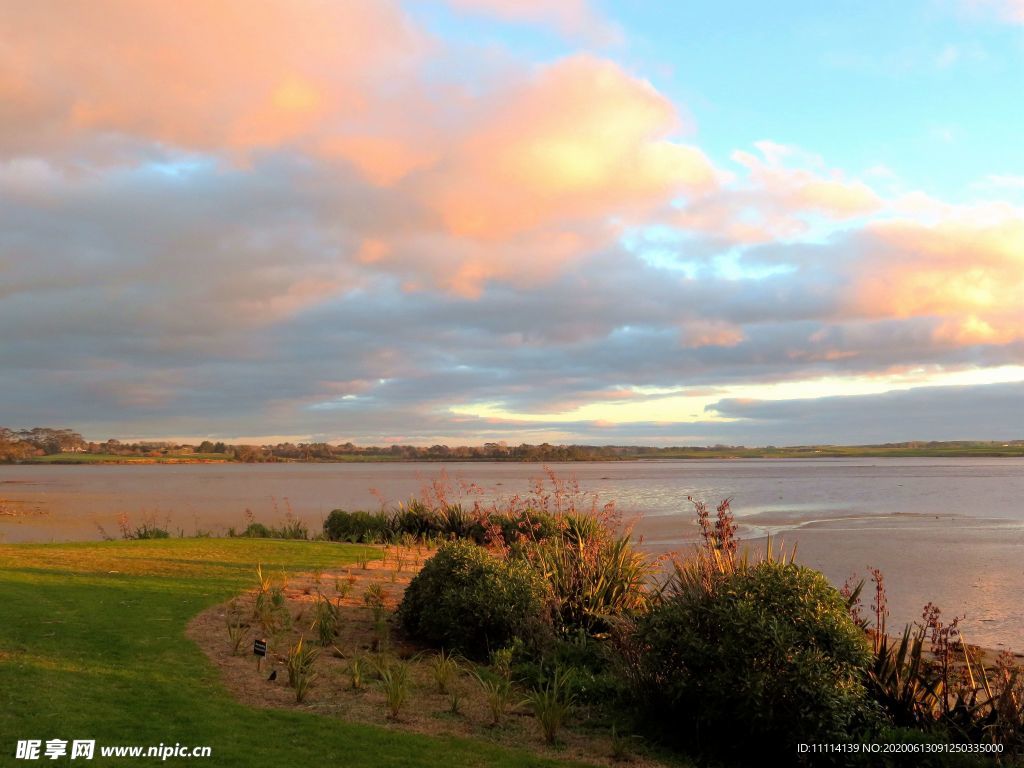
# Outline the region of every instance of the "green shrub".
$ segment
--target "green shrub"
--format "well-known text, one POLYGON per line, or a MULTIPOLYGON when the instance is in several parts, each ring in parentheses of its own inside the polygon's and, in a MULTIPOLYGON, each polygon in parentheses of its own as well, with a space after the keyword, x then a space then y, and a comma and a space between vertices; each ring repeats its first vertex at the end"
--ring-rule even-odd
POLYGON ((374 513, 363 511, 350 512, 340 509, 335 509, 329 514, 323 525, 324 535, 330 541, 344 541, 354 543, 379 543, 389 541, 393 538, 392 518, 386 513, 374 513))
POLYGON ((498 559, 483 549, 467 542, 450 542, 441 546, 411 582, 398 609, 398 617, 404 630, 414 638, 439 647, 456 650, 474 658, 486 658, 488 651, 509 645, 517 638, 522 638, 529 646, 539 644, 545 633, 545 587, 539 576, 523 561, 498 559))
POLYGON ((378 684, 384 694, 386 707, 389 719, 394 720, 399 719, 400 712, 407 702, 410 694, 410 679, 408 663, 399 662, 399 663, 383 665, 379 671, 379 679, 378 684))
POLYGON ((573 679, 573 692, 578 703, 607 710, 619 708, 633 709, 630 692, 611 657, 613 652, 607 640, 594 638, 581 631, 570 637, 556 637, 545 649, 543 656, 531 658, 519 656, 513 661, 511 677, 529 689, 542 686, 560 670, 571 671, 573 679))
POLYGON ((528 553, 530 560, 540 572, 553 593, 558 628, 561 633, 570 634, 581 630, 592 635, 607 632, 613 622, 643 610, 648 604, 648 585, 653 569, 650 559, 644 554, 633 549, 630 535, 616 536, 594 517, 569 515, 565 519, 565 527, 560 535, 547 538, 528 553))
POLYGON ((506 712, 512 695, 512 689, 510 681, 500 676, 485 675, 475 671, 474 676, 481 688, 491 715, 491 726, 497 726, 506 712))
POLYGON ((430 663, 430 668, 437 687, 438 694, 448 694, 450 685, 457 675, 459 670, 458 662, 452 652, 446 652, 443 648, 434 658, 430 663))
POLYGON ((404 505, 400 505, 394 516, 393 525, 394 530, 397 534, 410 536, 414 539, 423 540, 442 531, 442 519, 435 511, 422 502, 414 499, 404 505))
POLYGON ((270 535, 272 538, 306 540, 308 539, 308 527, 304 522, 288 513, 280 527, 274 527, 270 529, 270 535))
POLYGON ((865 633, 850 619, 844 599, 822 574, 791 562, 767 560, 725 572, 700 589, 678 584, 637 624, 633 642, 631 682, 638 705, 645 711, 658 736, 701 752, 722 755, 740 752, 762 761, 772 753, 784 762, 792 761, 797 743, 846 742, 867 726, 877 724, 877 710, 868 698, 863 679, 872 654, 865 633))
POLYGON ((573 675, 556 669, 552 677, 543 684, 531 691, 526 700, 541 728, 545 743, 553 745, 556 741, 558 732, 571 712, 575 701, 575 696, 572 691, 573 675))
POLYGON ((339 619, 339 612, 337 607, 333 604, 322 594, 318 594, 314 607, 314 620, 310 628, 317 631, 320 645, 324 648, 333 644, 338 631, 339 619))
POLYGON ((471 537, 474 527, 475 519, 473 514, 463 508, 461 504, 448 504, 436 511, 439 523, 439 531, 444 539, 466 539, 471 537))
POLYGON ((249 634, 250 626, 246 621, 239 608, 236 602, 232 601, 225 615, 226 624, 233 655, 239 655, 241 649, 249 634))
POLYGON ((256 522, 251 522, 241 534, 243 537, 254 538, 270 538, 272 535, 271 530, 263 524, 256 522))
POLYGON ((158 526, 152 522, 144 522, 143 524, 124 536, 124 538, 137 540, 160 539, 165 539, 170 538, 170 532, 166 529, 158 526))
POLYGON ((304 646, 304 638, 300 637, 297 643, 289 649, 287 659, 288 684, 295 689, 297 703, 301 703, 304 699, 317 675, 314 669, 314 665, 320 654, 320 649, 304 646))
POLYGON ((366 663, 363 657, 357 654, 351 658, 347 667, 347 671, 350 677, 350 685, 353 690, 359 690, 363 687, 363 683, 366 671, 366 663))
POLYGON ((280 527, 270 527, 258 522, 250 522, 240 535, 241 537, 252 538, 297 539, 304 540, 309 538, 307 525, 293 516, 287 516, 280 527))

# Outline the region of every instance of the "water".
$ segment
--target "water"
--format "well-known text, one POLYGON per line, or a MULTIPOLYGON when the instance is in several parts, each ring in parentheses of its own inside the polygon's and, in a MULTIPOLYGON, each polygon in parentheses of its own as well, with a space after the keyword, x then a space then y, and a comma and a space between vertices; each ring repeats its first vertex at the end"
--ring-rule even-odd
MULTIPOLYGON (((893 627, 919 617, 924 602, 935 601, 947 616, 966 615, 964 625, 969 641, 1024 649, 1024 459, 942 459, 871 459, 666 461, 553 465, 558 474, 575 476, 585 489, 614 500, 627 517, 641 516, 636 527, 647 549, 662 551, 685 548, 696 534, 688 495, 714 502, 731 496, 742 536, 756 548, 768 532, 799 548, 799 561, 824 571, 836 584, 875 565, 886 573, 893 627)), ((99 539, 99 526, 116 535, 118 515, 125 512, 136 526, 146 518, 189 535, 200 528, 223 534, 229 527, 244 528, 246 508, 267 525, 280 521, 288 506, 315 531, 332 508, 375 508, 416 494, 443 469, 439 464, 357 464, 0 466, 0 536, 4 542, 99 539)), ((540 465, 513 463, 445 463, 449 477, 479 484, 489 497, 527 492, 530 480, 544 473, 540 465)))

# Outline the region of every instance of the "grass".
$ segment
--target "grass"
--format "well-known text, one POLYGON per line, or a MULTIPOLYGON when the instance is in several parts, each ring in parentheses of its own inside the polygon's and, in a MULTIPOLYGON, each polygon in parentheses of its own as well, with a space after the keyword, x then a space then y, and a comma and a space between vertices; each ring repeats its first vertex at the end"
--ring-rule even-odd
MULTIPOLYGON (((273 768, 333 763, 370 768, 385 766, 553 766, 566 764, 478 740, 425 736, 351 723, 306 712, 248 708, 228 695, 213 666, 184 634, 186 624, 198 612, 253 587, 254 564, 261 562, 268 573, 336 568, 356 558, 361 547, 325 543, 237 539, 170 539, 162 540, 0 546, 0 680, 0 753, 12 757, 16 739, 95 739, 99 745, 158 744, 208 745, 214 750, 211 765, 273 768)), ((159 760, 139 759, 139 765, 155 765, 159 760)))

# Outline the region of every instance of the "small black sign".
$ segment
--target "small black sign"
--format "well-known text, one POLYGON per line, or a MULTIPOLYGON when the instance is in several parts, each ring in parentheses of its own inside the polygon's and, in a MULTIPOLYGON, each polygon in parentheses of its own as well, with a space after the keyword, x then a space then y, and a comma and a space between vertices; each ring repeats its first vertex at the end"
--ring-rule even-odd
POLYGON ((254 643, 253 654, 262 657, 266 657, 267 653, 267 641, 258 639, 254 643))

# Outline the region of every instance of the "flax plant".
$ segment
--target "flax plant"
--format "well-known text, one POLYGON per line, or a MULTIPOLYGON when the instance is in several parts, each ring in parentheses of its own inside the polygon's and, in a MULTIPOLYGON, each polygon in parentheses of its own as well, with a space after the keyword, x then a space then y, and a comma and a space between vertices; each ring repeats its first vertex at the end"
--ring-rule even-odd
POLYGON ((511 683, 503 678, 486 677, 475 671, 474 676, 483 691, 491 717, 491 726, 497 726, 506 712, 512 693, 511 683))
POLYGON ((448 694, 450 685, 459 672, 459 666, 452 652, 447 652, 443 649, 430 661, 430 667, 432 675, 437 687, 437 692, 441 694, 448 694))
POLYGON ((325 647, 332 645, 337 634, 339 619, 338 608, 333 604, 321 593, 317 597, 314 607, 314 619, 310 628, 317 630, 320 646, 325 647))
POLYGON ((401 710, 408 701, 410 693, 409 664, 404 662, 389 664, 380 668, 378 684, 384 694, 389 719, 398 720, 401 710))
POLYGON ((544 740, 547 744, 554 744, 558 733, 570 713, 575 702, 575 695, 572 691, 572 674, 556 668, 552 677, 540 686, 534 689, 523 703, 529 706, 541 727, 544 740))
POLYGON ((317 674, 313 669, 314 664, 320 653, 320 649, 305 646, 304 638, 300 637, 296 644, 289 649, 287 661, 288 684, 295 689, 297 702, 302 703, 317 674))

